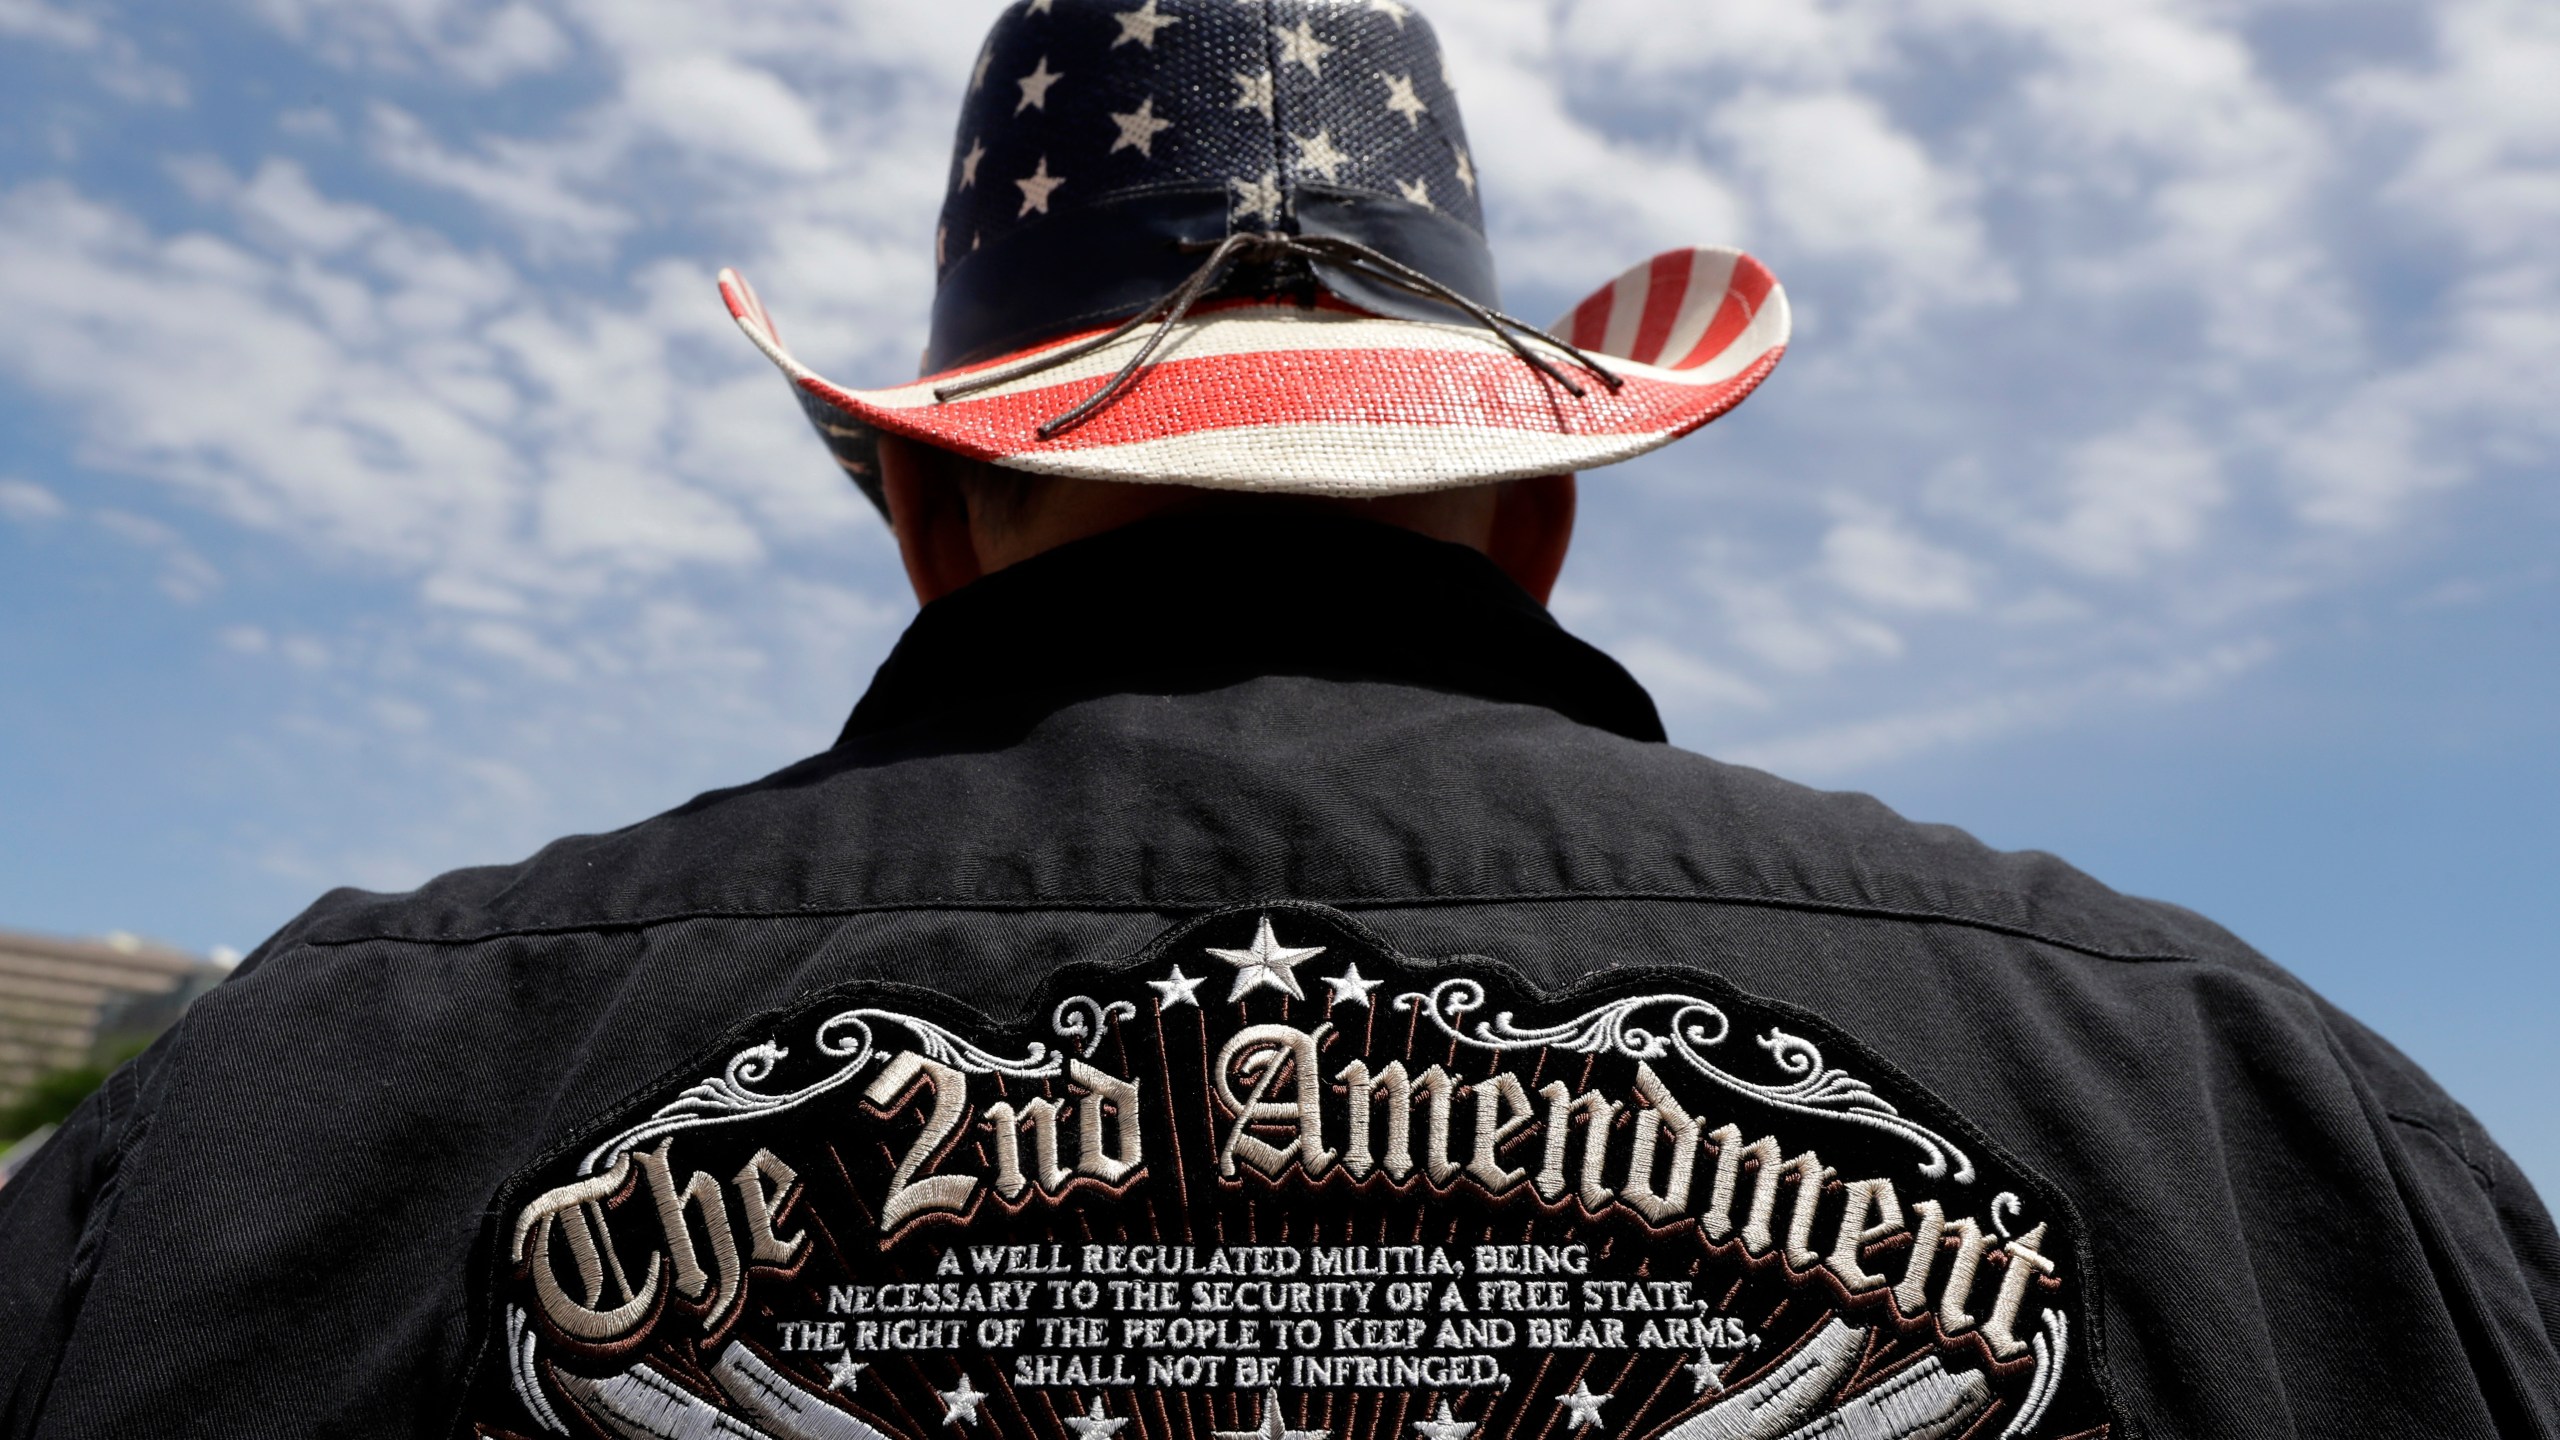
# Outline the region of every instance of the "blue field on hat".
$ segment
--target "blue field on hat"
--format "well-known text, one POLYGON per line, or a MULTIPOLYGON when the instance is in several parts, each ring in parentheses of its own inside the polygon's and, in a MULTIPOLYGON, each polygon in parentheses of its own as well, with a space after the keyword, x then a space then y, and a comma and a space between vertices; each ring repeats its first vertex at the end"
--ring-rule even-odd
MULTIPOLYGON (((1356 240, 1487 306, 1499 304, 1472 159, 1432 27, 1410 4, 1386 0, 1020 0, 998 19, 969 77, 937 239, 938 289, 926 370, 939 372, 1142 311, 1198 267, 1197 247, 1236 233, 1286 233, 1356 240)), ((1318 264, 1322 287, 1364 309, 1411 318, 1446 318, 1436 304, 1318 264)))

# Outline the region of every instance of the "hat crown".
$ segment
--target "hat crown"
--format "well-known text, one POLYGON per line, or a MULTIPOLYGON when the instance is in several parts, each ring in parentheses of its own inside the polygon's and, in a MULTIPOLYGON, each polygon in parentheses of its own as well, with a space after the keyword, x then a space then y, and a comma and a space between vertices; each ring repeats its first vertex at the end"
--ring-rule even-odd
MULTIPOLYGON (((1472 156, 1432 26, 1405 0, 1017 0, 996 21, 970 73, 936 244, 940 285, 929 368, 944 368, 1140 310, 1197 262, 1178 248, 1241 232, 1335 234, 1371 245, 1490 305, 1496 298, 1472 156)), ((1368 308, 1407 314, 1413 302, 1324 275, 1325 286, 1368 308)))

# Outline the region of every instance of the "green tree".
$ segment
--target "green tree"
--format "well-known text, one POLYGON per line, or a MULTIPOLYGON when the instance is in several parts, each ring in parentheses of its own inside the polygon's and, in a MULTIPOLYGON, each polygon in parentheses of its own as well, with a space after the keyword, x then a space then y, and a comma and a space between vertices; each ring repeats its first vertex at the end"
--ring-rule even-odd
POLYGON ((78 1105, 103 1084, 115 1068, 139 1054, 146 1045, 137 1043, 122 1047, 94 1063, 58 1070, 38 1078, 16 1102, 0 1110, 0 1148, 48 1124, 60 1124, 78 1105))

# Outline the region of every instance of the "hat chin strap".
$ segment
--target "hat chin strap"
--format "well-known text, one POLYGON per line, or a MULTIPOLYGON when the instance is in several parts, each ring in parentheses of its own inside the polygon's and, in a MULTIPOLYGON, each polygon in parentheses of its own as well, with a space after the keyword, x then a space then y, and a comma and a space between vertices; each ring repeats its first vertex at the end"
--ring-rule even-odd
POLYGON ((1185 250, 1208 249, 1210 254, 1188 278, 1149 307, 1107 334, 1004 368, 935 389, 937 403, 959 399, 1097 353, 1152 323, 1156 328, 1132 358, 1099 389, 1068 410, 1038 426, 1037 434, 1044 442, 1078 426, 1104 410, 1129 389, 1181 321, 1239 264, 1270 264, 1292 257, 1334 265, 1406 292, 1459 309, 1500 339, 1525 363, 1578 399, 1588 394, 1583 385, 1532 346, 1532 342, 1560 352, 1615 392, 1626 382, 1585 351, 1474 300, 1421 271, 1361 243, 1338 237, 1237 233, 1220 242, 1185 244, 1185 250))

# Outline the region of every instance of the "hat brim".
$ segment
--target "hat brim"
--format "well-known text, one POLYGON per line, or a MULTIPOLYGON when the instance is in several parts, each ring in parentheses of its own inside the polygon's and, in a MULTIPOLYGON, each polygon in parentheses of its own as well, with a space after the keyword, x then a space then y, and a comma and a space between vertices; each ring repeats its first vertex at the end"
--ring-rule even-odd
POLYGON ((1613 465, 1666 445, 1731 411, 1769 375, 1785 352, 1791 329, 1786 295, 1766 267, 1738 250, 1702 248, 1671 252, 1635 267, 1579 305, 1552 333, 1603 360, 1625 383, 1614 389, 1587 378, 1578 398, 1481 327, 1380 317, 1347 307, 1244 302, 1204 308, 1181 323, 1126 390, 1086 421, 1044 440, 1039 429, 1106 384, 1149 339, 1146 328, 1093 352, 948 401, 936 394, 956 381, 1018 367, 1090 341, 1101 329, 885 390, 849 390, 818 375, 786 351, 762 302, 736 272, 721 273, 721 293, 741 328, 795 385, 857 481, 867 480, 845 442, 867 426, 1028 472, 1085 479, 1338 496, 1375 496, 1454 487, 1613 465))

